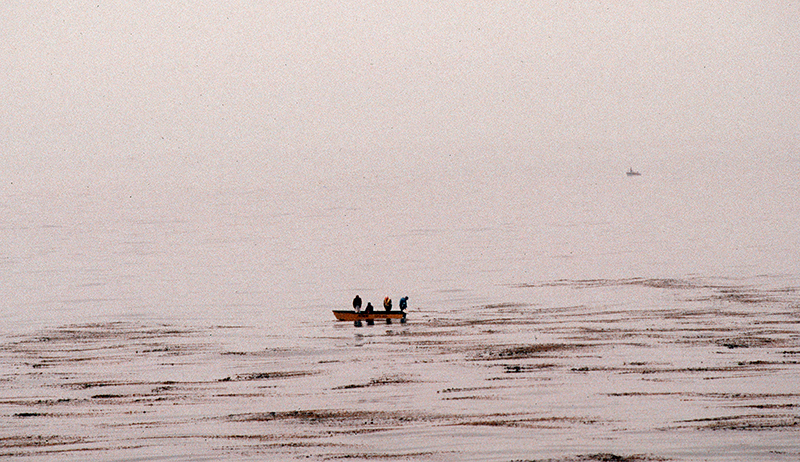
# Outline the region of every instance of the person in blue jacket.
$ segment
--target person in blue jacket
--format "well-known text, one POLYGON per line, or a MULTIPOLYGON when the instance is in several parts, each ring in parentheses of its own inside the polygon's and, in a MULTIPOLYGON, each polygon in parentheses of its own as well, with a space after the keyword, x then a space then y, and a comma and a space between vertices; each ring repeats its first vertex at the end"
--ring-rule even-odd
POLYGON ((408 298, 409 297, 405 296, 399 300, 399 308, 403 315, 400 322, 402 324, 406 323, 406 311, 408 307, 407 302, 408 304, 408 298))

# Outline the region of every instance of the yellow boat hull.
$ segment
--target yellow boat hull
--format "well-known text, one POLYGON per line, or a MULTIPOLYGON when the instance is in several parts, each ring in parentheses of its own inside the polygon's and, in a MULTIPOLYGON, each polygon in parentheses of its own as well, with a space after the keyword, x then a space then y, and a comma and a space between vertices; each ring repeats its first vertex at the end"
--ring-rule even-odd
POLYGON ((356 313, 355 311, 347 310, 332 310, 337 320, 342 321, 358 321, 384 319, 401 319, 405 318, 406 313, 401 311, 375 311, 371 313, 362 312, 356 313))

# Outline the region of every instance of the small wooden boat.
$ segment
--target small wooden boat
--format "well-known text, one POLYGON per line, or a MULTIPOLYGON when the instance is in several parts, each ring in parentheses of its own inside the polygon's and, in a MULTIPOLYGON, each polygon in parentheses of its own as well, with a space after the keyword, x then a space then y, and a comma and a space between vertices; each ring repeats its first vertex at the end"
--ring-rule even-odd
POLYGON ((333 310, 333 313, 338 321, 357 321, 383 319, 405 319, 406 313, 402 311, 374 311, 371 313, 367 313, 363 311, 359 312, 358 313, 352 310, 333 310))
POLYGON ((626 173, 627 176, 640 176, 641 174, 640 172, 636 171, 634 171, 631 167, 626 173))

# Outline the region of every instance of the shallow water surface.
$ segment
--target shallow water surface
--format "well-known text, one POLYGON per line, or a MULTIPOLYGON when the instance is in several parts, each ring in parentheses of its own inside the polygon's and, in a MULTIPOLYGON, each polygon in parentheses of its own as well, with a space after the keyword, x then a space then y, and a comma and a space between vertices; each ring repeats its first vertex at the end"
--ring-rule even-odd
POLYGON ((66 191, 6 191, 3 201, 0 352, 0 456, 36 460, 338 460, 797 460, 798 454, 800 277, 796 259, 797 204, 783 199, 791 192, 788 169, 758 191, 730 189, 731 171, 710 179, 649 171, 634 180, 601 167, 563 172, 547 167, 493 172, 410 172, 408 177, 328 178, 249 189, 229 184, 213 189, 107 184, 66 191), (335 321, 330 310, 347 307, 356 293, 378 305, 384 296, 410 296, 409 323, 359 327, 335 321))
POLYGON ((451 310, 412 309, 409 322, 355 328, 351 323, 334 321, 329 311, 299 323, 296 328, 278 336, 255 324, 225 325, 159 324, 131 321, 68 325, 7 338, 3 344, 0 412, 6 421, 0 440, 2 455, 23 458, 146 460, 287 460, 310 457, 319 460, 579 460, 738 460, 796 460, 800 452, 796 436, 800 421, 800 387, 795 379, 800 371, 800 297, 796 286, 780 286, 781 281, 740 281, 619 279, 526 282, 514 287, 532 302, 469 306, 451 310), (566 301, 563 305, 536 302, 552 298, 566 301))

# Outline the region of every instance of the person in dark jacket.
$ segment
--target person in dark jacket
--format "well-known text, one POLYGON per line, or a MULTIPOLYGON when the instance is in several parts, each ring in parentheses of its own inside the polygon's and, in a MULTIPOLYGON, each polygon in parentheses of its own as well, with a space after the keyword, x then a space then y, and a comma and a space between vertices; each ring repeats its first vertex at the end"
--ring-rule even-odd
POLYGON ((407 302, 408 302, 408 298, 409 297, 405 296, 399 300, 399 308, 400 310, 403 314, 400 322, 402 324, 406 323, 406 312, 405 312, 408 307, 407 302))
POLYGON ((356 295, 352 303, 354 311, 358 313, 360 311, 362 304, 362 300, 359 295, 356 295))
MULTIPOLYGON (((365 313, 369 314, 373 313, 374 309, 371 303, 372 302, 368 302, 366 307, 365 309, 365 313)), ((374 320, 372 319, 366 319, 367 325, 374 325, 374 320)))

